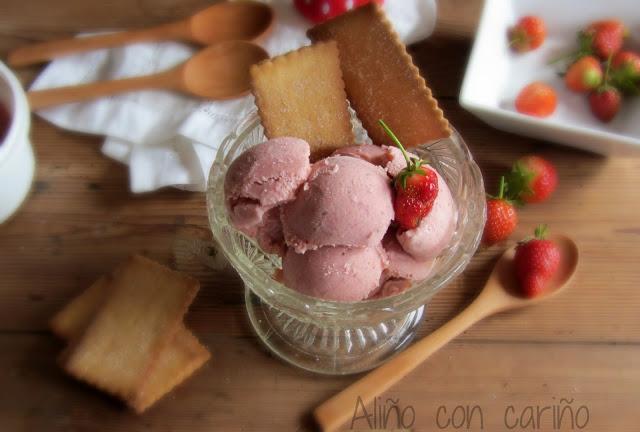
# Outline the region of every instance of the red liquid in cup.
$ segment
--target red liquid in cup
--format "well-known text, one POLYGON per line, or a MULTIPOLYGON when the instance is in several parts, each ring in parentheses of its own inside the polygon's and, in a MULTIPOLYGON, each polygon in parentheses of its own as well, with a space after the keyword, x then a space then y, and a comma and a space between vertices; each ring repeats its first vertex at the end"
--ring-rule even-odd
POLYGON ((8 110, 3 106, 5 105, 0 104, 0 146, 3 143, 9 128, 11 119, 8 110))

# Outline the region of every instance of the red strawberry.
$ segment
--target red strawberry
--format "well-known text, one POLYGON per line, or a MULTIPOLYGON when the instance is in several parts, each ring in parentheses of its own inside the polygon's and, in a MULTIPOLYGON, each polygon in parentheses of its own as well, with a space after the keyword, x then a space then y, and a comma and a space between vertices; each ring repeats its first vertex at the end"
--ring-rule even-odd
POLYGON ((586 36, 591 38, 591 47, 594 53, 604 60, 617 53, 622 47, 624 38, 629 35, 628 29, 620 20, 614 19, 593 22, 589 25, 584 32, 586 36))
POLYGON ((549 283, 558 270, 561 257, 559 248, 553 241, 545 239, 546 231, 546 227, 543 225, 535 229, 535 238, 527 241, 522 242, 517 246, 514 259, 515 273, 517 279, 522 293, 525 297, 532 298, 544 293, 547 288, 549 283))
POLYGON ((506 184, 503 176, 500 181, 500 188, 498 196, 487 199, 487 217, 482 238, 482 243, 487 247, 507 239, 512 233, 516 227, 518 222, 518 218, 515 208, 511 202, 504 198, 506 184))
POLYGON ((519 52, 525 52, 533 50, 539 47, 544 42, 546 35, 546 29, 544 21, 540 18, 535 16, 525 16, 520 19, 517 24, 509 29, 508 35, 511 48, 519 52))
POLYGON ((309 20, 317 24, 333 18, 342 14, 354 8, 373 2, 380 4, 382 4, 384 0, 294 0, 294 4, 298 11, 309 20))
POLYGON ((394 204, 395 220, 402 229, 412 229, 417 227, 422 219, 430 212, 438 193, 438 178, 436 172, 429 167, 423 166, 424 161, 417 159, 410 159, 403 146, 395 135, 386 124, 383 120, 379 120, 380 125, 400 149, 405 159, 407 166, 396 177, 394 181, 396 193, 394 204))
POLYGON ((601 66, 599 60, 592 56, 586 56, 573 63, 567 70, 564 79, 568 88, 576 92, 586 92, 594 89, 601 85, 603 78, 603 71, 601 66))
POLYGON ((556 169, 552 163, 542 157, 534 155, 528 155, 517 160, 514 164, 507 178, 508 189, 508 194, 510 199, 527 203, 539 203, 547 200, 557 187, 558 179, 556 169))
POLYGON ((607 123, 613 119, 619 110, 621 102, 621 96, 619 91, 614 87, 606 85, 589 94, 589 101, 592 113, 603 122, 607 123))
POLYGON ((522 88, 515 101, 515 106, 518 112, 538 117, 546 117, 553 114, 557 106, 557 96, 555 90, 550 86, 541 82, 534 82, 522 88))
POLYGON ((614 56, 612 60, 611 67, 613 72, 627 69, 629 74, 636 78, 640 77, 640 55, 634 52, 630 51, 621 51, 614 56))
POLYGON ((624 93, 634 95, 640 94, 640 55, 631 51, 621 51, 614 56, 611 62, 610 79, 612 85, 624 93))
POLYGON ((422 219, 430 212, 438 193, 438 179, 435 171, 426 167, 415 170, 412 168, 406 169, 405 173, 401 173, 395 182, 396 196, 394 202, 395 219, 402 229, 412 229, 417 227, 422 219))

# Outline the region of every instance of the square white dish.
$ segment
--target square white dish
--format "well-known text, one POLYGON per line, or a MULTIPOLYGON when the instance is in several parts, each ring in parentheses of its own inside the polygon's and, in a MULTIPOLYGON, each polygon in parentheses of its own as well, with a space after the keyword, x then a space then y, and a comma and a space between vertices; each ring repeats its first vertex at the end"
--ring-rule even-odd
POLYGON ((489 124, 501 130, 554 142, 603 154, 640 154, 640 96, 625 97, 620 111, 614 120, 607 124, 602 123, 592 115, 586 95, 574 93, 566 88, 562 79, 558 74, 561 67, 547 64, 553 59, 577 49, 577 32, 592 21, 609 18, 621 18, 630 29, 631 37, 624 45, 637 51, 640 46, 640 8, 636 0, 609 0, 605 1, 565 0, 486 0, 460 94, 461 105, 489 124), (514 107, 514 101, 519 91, 532 81, 543 81, 554 87, 558 95, 558 106, 554 114, 546 118, 538 118, 518 113, 514 107), (542 47, 527 53, 515 53, 508 47, 507 30, 521 17, 526 15, 538 15, 546 22, 547 37, 542 47))

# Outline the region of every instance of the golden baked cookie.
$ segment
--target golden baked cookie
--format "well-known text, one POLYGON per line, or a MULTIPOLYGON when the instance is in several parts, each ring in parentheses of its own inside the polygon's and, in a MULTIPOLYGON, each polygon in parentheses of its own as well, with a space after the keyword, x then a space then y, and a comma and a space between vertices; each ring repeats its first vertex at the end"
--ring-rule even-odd
POLYGON ((413 147, 431 141, 447 137, 451 134, 450 126, 416 66, 379 6, 373 2, 310 29, 308 35, 313 41, 324 41, 335 40, 338 46, 343 77, 348 98, 372 140, 377 144, 388 144, 389 140, 377 122, 382 118, 391 128, 406 147, 413 147))
POLYGON ((272 138, 287 136, 305 139, 310 144, 312 161, 328 155, 338 148, 353 144, 353 135, 345 90, 341 72, 338 50, 334 41, 312 45, 260 63, 251 67, 252 85, 260 117, 267 137, 272 138))

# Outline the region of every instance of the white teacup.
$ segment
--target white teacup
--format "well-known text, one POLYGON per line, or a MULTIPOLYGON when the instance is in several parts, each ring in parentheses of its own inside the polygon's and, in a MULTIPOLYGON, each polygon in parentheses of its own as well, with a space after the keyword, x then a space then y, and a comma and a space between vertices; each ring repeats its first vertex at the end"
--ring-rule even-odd
POLYGON ((30 124, 30 112, 27 100, 21 85, 15 76, 4 63, 0 62, 0 102, 8 112, 10 119, 8 129, 0 142, 0 223, 5 222, 19 208, 26 198, 30 190, 34 175, 35 167, 35 161, 32 147, 29 136, 30 124))

